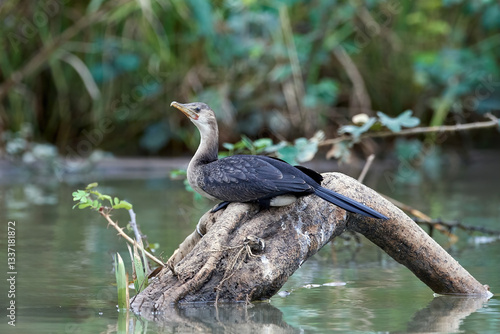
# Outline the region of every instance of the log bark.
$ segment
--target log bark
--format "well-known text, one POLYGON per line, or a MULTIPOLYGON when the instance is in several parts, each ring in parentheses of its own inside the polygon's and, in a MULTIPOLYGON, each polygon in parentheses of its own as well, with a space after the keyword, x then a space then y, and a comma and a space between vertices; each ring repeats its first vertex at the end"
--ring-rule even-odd
POLYGON ((233 203, 224 210, 213 214, 208 212, 200 219, 199 228, 207 233, 202 237, 195 231, 169 261, 167 266, 149 286, 134 299, 131 306, 136 313, 145 310, 164 310, 177 303, 202 302, 245 302, 268 299, 276 293, 301 264, 335 237, 347 230, 358 231, 380 247, 397 261, 407 267, 436 293, 445 294, 489 295, 488 287, 481 284, 472 276, 421 228, 400 210, 373 190, 340 173, 324 174, 323 186, 331 189, 369 206, 390 218, 384 221, 349 213, 313 195, 301 198, 292 205, 260 211, 253 204, 233 203))

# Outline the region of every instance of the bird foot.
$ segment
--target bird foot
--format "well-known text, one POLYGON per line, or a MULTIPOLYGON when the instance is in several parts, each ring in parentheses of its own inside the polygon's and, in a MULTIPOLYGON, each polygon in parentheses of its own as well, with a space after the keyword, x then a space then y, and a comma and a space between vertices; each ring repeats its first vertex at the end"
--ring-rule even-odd
POLYGON ((225 201, 218 204, 218 205, 213 208, 213 209, 209 212, 214 213, 222 209, 224 209, 232 202, 225 201))

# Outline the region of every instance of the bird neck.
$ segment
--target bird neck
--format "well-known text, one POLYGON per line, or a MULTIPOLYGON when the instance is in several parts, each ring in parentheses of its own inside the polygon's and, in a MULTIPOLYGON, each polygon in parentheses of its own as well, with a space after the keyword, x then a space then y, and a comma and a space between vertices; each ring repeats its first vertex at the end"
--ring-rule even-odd
POLYGON ((214 161, 218 160, 218 142, 219 134, 217 125, 209 124, 205 124, 198 127, 200 134, 200 144, 190 164, 193 164, 192 168, 193 167, 207 164, 214 161))

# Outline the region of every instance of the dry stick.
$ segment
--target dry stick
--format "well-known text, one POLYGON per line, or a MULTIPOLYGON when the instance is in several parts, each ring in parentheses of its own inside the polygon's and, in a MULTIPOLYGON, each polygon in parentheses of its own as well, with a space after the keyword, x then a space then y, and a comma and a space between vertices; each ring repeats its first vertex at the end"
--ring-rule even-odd
POLYGON ((494 230, 479 226, 479 227, 475 226, 471 226, 465 225, 457 221, 444 221, 439 219, 437 220, 433 220, 429 221, 420 219, 414 219, 415 222, 419 224, 424 224, 429 226, 433 228, 434 226, 438 225, 442 225, 450 230, 454 228, 462 229, 467 232, 478 232, 491 235, 500 236, 500 230, 494 230))
POLYGON ((122 228, 119 227, 117 223, 116 223, 112 220, 111 219, 109 214, 104 212, 105 211, 100 211, 100 213, 108 222, 108 223, 118 231, 119 235, 123 237, 127 241, 133 245, 137 246, 140 250, 145 252, 146 256, 156 263, 164 267, 165 265, 163 262, 147 251, 143 249, 139 243, 134 240, 127 235, 127 234, 123 232, 122 228))
MULTIPOLYGON (((370 133, 364 133, 359 137, 359 141, 366 138, 378 138, 396 136, 403 136, 420 134, 465 131, 473 129, 488 128, 500 126, 499 119, 493 115, 488 113, 486 115, 491 121, 469 123, 444 126, 440 126, 422 127, 402 130, 399 132, 385 131, 370 133)), ((352 136, 344 135, 339 137, 325 140, 317 144, 320 146, 333 145, 345 141, 352 140, 352 136)))
MULTIPOLYGON (((399 208, 410 213, 423 221, 429 224, 432 222, 431 217, 416 209, 408 205, 398 201, 385 195, 381 194, 381 195, 393 204, 399 208)), ((458 241, 458 237, 453 233, 452 233, 443 226, 439 224, 433 224, 433 228, 439 231, 445 235, 450 239, 450 243, 453 244, 458 241)))
POLYGON ((359 177, 358 178, 358 182, 363 183, 363 181, 374 160, 375 156, 376 155, 372 154, 367 158, 367 160, 359 177))
POLYGON ((137 242, 139 242, 141 239, 142 241, 142 236, 138 229, 138 227, 136 221, 136 215, 133 209, 129 209, 128 211, 131 218, 130 223, 130 225, 133 231, 137 242))
MULTIPOLYGON (((140 231, 136 221, 136 215, 133 209, 129 209, 128 211, 131 219, 129 223, 133 231, 137 242, 141 245, 142 245, 142 249, 144 249, 143 235, 140 231)), ((148 273, 152 272, 151 271, 148 261, 144 258, 145 265, 147 274, 148 273)), ((146 239, 146 247, 150 246, 149 245, 146 239)))

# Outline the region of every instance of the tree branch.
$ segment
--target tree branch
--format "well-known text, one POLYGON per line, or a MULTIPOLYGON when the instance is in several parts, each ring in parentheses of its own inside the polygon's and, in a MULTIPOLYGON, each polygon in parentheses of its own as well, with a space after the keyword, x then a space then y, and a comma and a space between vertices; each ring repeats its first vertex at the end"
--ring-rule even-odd
POLYGON ((146 256, 156 263, 165 268, 165 264, 163 262, 147 251, 136 241, 128 236, 127 234, 123 232, 122 228, 119 227, 118 224, 113 221, 110 217, 108 210, 105 209, 107 208, 100 208, 99 213, 107 220, 109 225, 110 225, 117 230, 119 235, 123 237, 126 241, 133 245, 137 246, 140 250, 145 252, 146 256))
MULTIPOLYGON (((500 126, 499 119, 491 114, 485 114, 491 121, 477 122, 472 123, 441 126, 419 127, 417 128, 405 129, 398 132, 387 131, 373 132, 367 132, 360 135, 359 140, 360 141, 367 138, 377 138, 390 137, 405 136, 432 133, 441 133, 466 131, 474 129, 498 127, 500 126)), ((319 143, 318 146, 322 146, 333 145, 345 141, 349 141, 353 139, 350 135, 343 135, 336 138, 328 139, 319 143)))
POLYGON ((436 220, 419 219, 415 219, 416 224, 425 225, 432 229, 436 229, 441 231, 444 229, 450 234, 452 234, 451 230, 456 229, 460 229, 469 233, 476 232, 495 236, 500 238, 500 231, 486 228, 481 226, 471 226, 462 224, 460 221, 444 221, 440 219, 436 220))

